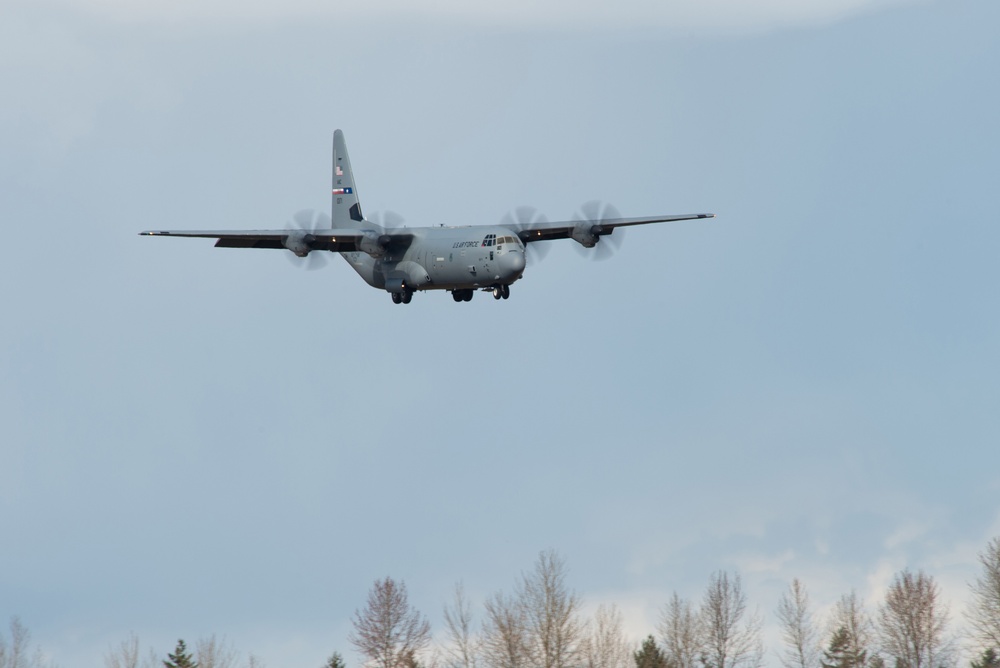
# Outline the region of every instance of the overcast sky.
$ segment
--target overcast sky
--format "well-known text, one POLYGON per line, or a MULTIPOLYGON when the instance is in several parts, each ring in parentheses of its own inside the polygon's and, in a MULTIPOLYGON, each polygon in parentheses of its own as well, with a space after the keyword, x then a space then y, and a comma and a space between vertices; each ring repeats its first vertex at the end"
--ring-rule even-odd
POLYGON ((799 576, 822 612, 854 587, 873 605, 899 568, 925 569, 940 581, 957 622, 978 552, 1000 531, 1000 311, 997 307, 1000 192, 1000 5, 994 0, 900 1, 509 2, 487 10, 456 1, 339 3, 236 1, 7 0, 0 7, 0 214, 7 235, 0 261, 0 618, 19 615, 49 656, 64 668, 92 666, 131 630, 163 656, 178 640, 218 634, 272 667, 317 668, 334 649, 357 661, 346 640, 350 618, 376 577, 404 579, 414 602, 440 630, 441 606, 459 579, 476 601, 510 584, 546 548, 560 551, 589 610, 602 601, 621 605, 634 639, 653 631, 660 607, 673 590, 697 599, 714 570, 740 571, 774 638, 773 611, 784 586, 799 576), (299 208, 329 209, 330 137, 344 129, 365 211, 396 210, 411 224, 492 224, 523 203, 565 220, 587 199, 611 201, 627 216, 712 211, 718 219, 632 229, 612 261, 591 263, 562 241, 499 303, 481 293, 468 305, 431 292, 398 307, 338 261, 319 272, 300 271, 276 251, 215 249, 209 240, 140 238, 140 229, 281 228, 299 208))

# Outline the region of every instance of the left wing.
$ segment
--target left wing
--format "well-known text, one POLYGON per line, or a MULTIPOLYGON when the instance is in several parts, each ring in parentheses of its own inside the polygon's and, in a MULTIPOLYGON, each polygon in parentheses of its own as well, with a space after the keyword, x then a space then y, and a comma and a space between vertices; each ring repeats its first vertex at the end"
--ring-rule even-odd
POLYGON ((216 238, 215 247, 244 248, 286 249, 296 251, 324 250, 336 252, 349 252, 369 250, 373 243, 385 247, 391 244, 405 243, 412 235, 395 233, 381 234, 368 230, 352 229, 334 229, 303 231, 285 229, 281 230, 169 231, 144 231, 139 235, 208 238, 216 238), (366 248, 362 248, 363 241, 367 241, 366 248))
POLYGON ((636 218, 612 218, 594 221, 583 220, 558 222, 537 222, 522 224, 517 227, 518 235, 523 243, 569 238, 576 238, 581 235, 593 235, 594 237, 611 234, 615 228, 620 227, 689 220, 715 218, 715 213, 701 213, 667 216, 659 216, 636 218))

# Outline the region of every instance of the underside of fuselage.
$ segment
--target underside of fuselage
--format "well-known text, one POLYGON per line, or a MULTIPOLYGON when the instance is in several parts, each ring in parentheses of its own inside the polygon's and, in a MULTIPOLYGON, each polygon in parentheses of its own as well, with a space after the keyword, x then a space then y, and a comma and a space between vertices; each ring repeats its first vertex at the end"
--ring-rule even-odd
POLYGON ((419 291, 440 290, 453 292, 456 301, 467 301, 475 290, 493 290, 497 299, 509 297, 509 286, 522 277, 525 264, 524 246, 513 231, 505 228, 476 227, 450 228, 413 228, 411 241, 404 247, 388 249, 380 258, 361 252, 339 253, 371 287, 390 292, 397 303, 408 303, 413 293, 419 291))

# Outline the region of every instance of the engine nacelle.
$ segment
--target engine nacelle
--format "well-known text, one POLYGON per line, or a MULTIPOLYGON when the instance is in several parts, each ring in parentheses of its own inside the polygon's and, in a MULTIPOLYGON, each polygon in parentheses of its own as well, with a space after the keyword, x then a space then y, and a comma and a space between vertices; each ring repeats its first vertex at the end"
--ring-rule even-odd
POLYGON ((304 232, 291 232, 283 241, 284 246, 300 257, 306 257, 312 249, 310 244, 315 241, 315 237, 311 234, 304 232))
POLYGON ((587 248, 593 248, 597 243, 599 238, 597 233, 601 230, 600 226, 589 223, 582 223, 575 226, 570 234, 571 238, 587 248))
POLYGON ((405 276, 405 286, 411 289, 416 289, 428 284, 430 279, 426 268, 416 262, 410 261, 405 261, 397 264, 395 268, 395 272, 402 272, 405 276))
POLYGON ((359 250, 366 253, 375 258, 380 258, 385 254, 388 238, 383 239, 384 235, 381 236, 372 231, 366 231, 363 237, 359 240, 358 245, 359 250))

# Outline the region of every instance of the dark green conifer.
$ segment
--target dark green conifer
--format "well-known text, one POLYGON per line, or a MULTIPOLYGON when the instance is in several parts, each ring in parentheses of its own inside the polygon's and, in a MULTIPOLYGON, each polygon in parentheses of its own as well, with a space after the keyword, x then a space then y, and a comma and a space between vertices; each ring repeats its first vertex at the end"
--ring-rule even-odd
POLYGON ((169 660, 163 661, 165 668, 197 668, 197 664, 194 660, 192 655, 188 652, 184 641, 180 639, 173 653, 167 655, 169 660))
POLYGON ((639 650, 635 652, 633 656, 636 664, 636 668, 668 668, 668 661, 652 635, 649 635, 643 642, 639 650))
POLYGON ((823 668, 865 668, 867 659, 867 652, 852 645, 851 635, 846 627, 841 626, 833 634, 828 649, 824 651, 824 656, 821 662, 823 668))
POLYGON ((334 652, 328 659, 322 668, 346 668, 346 664, 342 656, 338 652, 334 652))
POLYGON ((971 668, 1000 668, 1000 656, 994 648, 985 649, 978 660, 971 660, 971 668))

